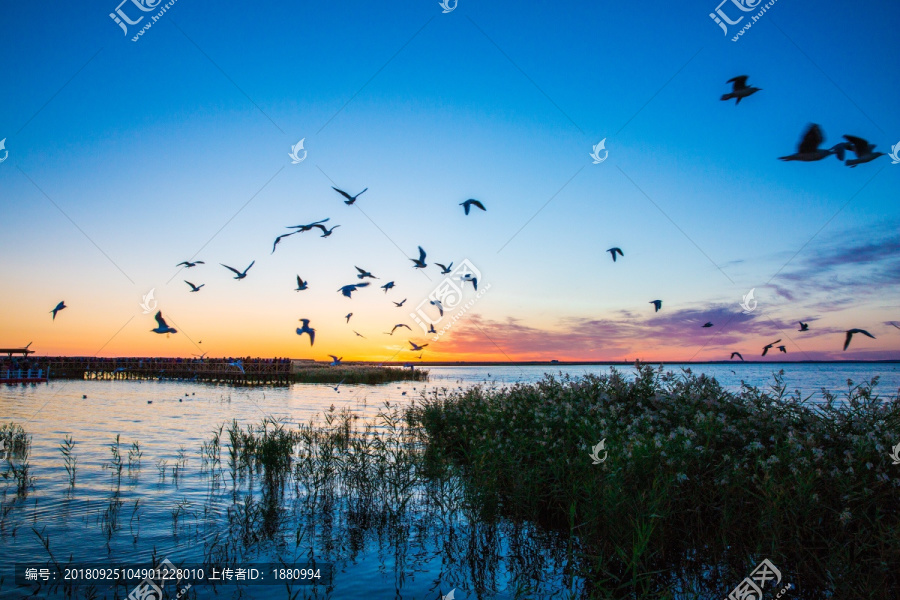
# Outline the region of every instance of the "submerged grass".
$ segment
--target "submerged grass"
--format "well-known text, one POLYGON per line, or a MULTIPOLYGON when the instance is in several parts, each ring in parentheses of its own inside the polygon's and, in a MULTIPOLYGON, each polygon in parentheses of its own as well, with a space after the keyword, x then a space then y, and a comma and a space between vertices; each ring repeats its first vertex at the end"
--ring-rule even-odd
POLYGON ((411 417, 423 427, 429 460, 434 465, 459 469, 467 488, 488 515, 498 513, 520 522, 535 522, 568 535, 591 597, 666 598, 692 580, 697 588, 719 592, 733 588, 764 558, 769 558, 797 588, 798 598, 841 597, 881 599, 900 595, 900 468, 890 464, 890 446, 900 431, 900 398, 880 398, 872 392, 876 382, 850 387, 843 402, 825 391, 822 405, 786 393, 779 377, 769 393, 747 386, 735 395, 705 376, 667 374, 643 366, 632 382, 615 370, 609 375, 578 378, 545 376, 540 382, 501 388, 478 386, 462 392, 438 391, 413 407, 411 417), (591 464, 590 448, 605 438, 608 455, 603 464, 591 464))
POLYGON ((311 383, 378 384, 396 381, 423 381, 428 379, 428 371, 423 370, 397 367, 385 367, 373 365, 344 365, 332 366, 326 363, 311 363, 300 368, 292 373, 292 381, 300 383, 311 383))

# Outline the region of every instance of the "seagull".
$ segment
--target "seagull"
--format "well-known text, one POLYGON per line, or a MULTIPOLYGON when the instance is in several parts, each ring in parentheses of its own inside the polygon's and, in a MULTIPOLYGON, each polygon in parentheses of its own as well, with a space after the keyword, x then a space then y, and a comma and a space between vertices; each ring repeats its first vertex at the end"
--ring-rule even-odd
POLYGON ((429 345, 429 344, 418 345, 411 341, 407 341, 411 346, 411 351, 417 351, 421 350, 429 345))
POLYGON ((199 355, 195 354, 192 354, 192 356, 194 356, 200 359, 202 359, 209 353, 204 353, 199 355))
POLYGON ((854 334, 860 333, 869 337, 873 339, 877 339, 875 337, 865 330, 855 328, 846 331, 846 336, 844 345, 843 350, 846 350, 848 347, 854 334))
POLYGON ((302 291, 308 289, 308 281, 303 281, 301 277, 298 275, 296 276, 297 280, 297 287, 295 291, 302 291))
POLYGON ((744 360, 742 356, 741 353, 737 352, 732 352, 731 355, 730 359, 733 359, 736 355, 741 361, 745 361, 744 360))
POLYGON ((851 168, 863 163, 869 162, 886 154, 882 152, 873 152, 875 145, 868 142, 861 138, 853 136, 846 135, 842 136, 853 146, 849 149, 856 154, 857 158, 848 160, 844 163, 851 168))
POLYGON ((366 278, 366 277, 374 279, 378 279, 375 277, 369 272, 365 270, 355 266, 356 270, 360 273, 356 276, 360 279, 366 278))
POLYGON ((845 143, 840 143, 829 149, 819 148, 824 140, 824 136, 818 124, 811 124, 804 133, 798 145, 797 153, 790 155, 779 157, 779 160, 786 161, 799 161, 810 162, 822 160, 832 154, 836 154, 839 160, 843 160, 845 150, 850 149, 852 145, 845 143))
POLYGON ((298 319, 303 324, 303 328, 297 328, 296 331, 297 335, 302 335, 305 333, 309 334, 311 347, 314 343, 315 333, 315 329, 309 327, 309 319, 298 319))
POLYGON ((383 288, 386 294, 388 290, 389 290, 396 286, 395 285, 394 281, 391 281, 380 287, 381 287, 382 290, 383 288))
MULTIPOLYGON (((347 323, 349 323, 350 318, 352 317, 353 313, 349 313, 345 316, 346 322, 347 323)), ((356 287, 355 285, 354 287, 356 287)))
POLYGON ((899 327, 896 323, 892 322, 890 324, 896 328, 900 329, 900 325, 899 327))
MULTIPOLYGON (((342 293, 346 297, 351 298, 351 294, 359 288, 368 286, 370 284, 367 282, 363 283, 346 285, 336 290, 342 293)), ((353 314, 351 313, 346 317, 349 323, 349 317, 353 314)))
POLYGON ((335 390, 335 392, 339 393, 339 387, 344 383, 345 379, 344 377, 333 389, 335 390))
POLYGON ((459 204, 464 207, 465 214, 468 215, 472 206, 475 206, 483 211, 487 211, 483 204, 479 201, 475 199, 469 199, 459 204))
POLYGON ((185 268, 190 268, 194 267, 199 264, 205 264, 204 261, 198 261, 200 260, 192 262, 188 261, 184 261, 176 265, 177 266, 185 266, 185 268))
POLYGON ((477 277, 472 273, 466 273, 459 278, 463 282, 472 282, 476 291, 477 291, 477 287, 478 283, 477 277))
POLYGON ((808 323, 805 323, 801 321, 798 321, 800 328, 798 331, 804 332, 809 330, 809 326, 808 323))
POLYGON ((428 265, 425 262, 426 253, 421 246, 418 246, 419 254, 419 259, 410 259, 414 264, 414 268, 424 268, 428 265))
POLYGON ((704 328, 708 328, 713 327, 713 323, 711 322, 707 322, 701 327, 704 328))
POLYGON ((747 75, 740 75, 729 80, 725 83, 732 83, 733 85, 732 92, 721 97, 722 102, 733 98, 736 99, 736 105, 738 105, 742 99, 762 90, 759 88, 746 85, 747 75))
POLYGON ((288 237, 295 234, 299 232, 299 230, 290 233, 279 235, 274 241, 271 254, 274 254, 274 252, 277 246, 283 238, 288 237))
POLYGON ((341 226, 337 224, 329 229, 323 225, 319 224, 314 225, 319 228, 324 233, 320 237, 324 238, 329 237, 336 228, 341 226))
POLYGON ((201 288, 205 286, 205 284, 201 284, 200 286, 196 286, 192 283, 186 280, 183 281, 191 287, 191 292, 198 292, 201 288))
POLYGON ((160 334, 164 334, 177 333, 177 330, 168 326, 163 317, 160 310, 155 314, 155 319, 159 325, 155 329, 149 330, 153 332, 160 334))
POLYGON ((782 341, 779 339, 774 342, 763 347, 763 349, 762 356, 766 356, 767 352, 777 344, 782 341))
POLYGON ((436 265, 441 268, 441 274, 449 274, 451 270, 453 263, 452 261, 449 265, 444 265, 440 263, 433 263, 436 265))
POLYGON ((242 360, 235 360, 227 364, 230 366, 232 366, 239 369, 242 373, 246 373, 245 372, 242 360))
POLYGON ((354 204, 358 197, 360 195, 365 192, 369 188, 365 188, 365 189, 354 196, 351 196, 347 193, 333 186, 332 187, 334 190, 346 198, 345 204, 350 205, 354 204))
POLYGON ((649 302, 649 303, 653 304, 655 308, 655 312, 658 312, 661 308, 662 304, 662 300, 654 300, 649 302))
POLYGON ((327 218, 322 220, 311 223, 306 225, 302 225, 288 226, 287 229, 298 229, 297 233, 302 232, 308 231, 316 227, 320 226, 321 223, 325 223, 331 219, 327 218))
POLYGON ((783 353, 787 353, 786 346, 784 345, 779 345, 777 348, 783 353))
POLYGON ((339 366, 343 357, 338 358, 337 356, 333 355, 327 355, 329 356, 333 359, 331 365, 332 366, 339 366))
POLYGON ((241 272, 227 265, 220 263, 220 265, 226 268, 235 273, 234 279, 240 280, 246 277, 249 270, 255 263, 255 259, 243 272, 241 272))
POLYGON ((429 328, 427 333, 432 333, 436 334, 437 333, 434 327, 433 323, 431 323, 430 325, 429 323, 429 328))
POLYGON ((443 315, 443 306, 440 300, 432 300, 434 301, 429 301, 430 304, 437 307, 439 311, 441 318, 443 315))
POLYGON ((355 335, 364 339, 368 339, 367 338, 354 330, 352 330, 355 335))
POLYGON ((53 319, 55 322, 55 318, 58 312, 63 309, 68 308, 65 304, 64 301, 60 301, 55 308, 50 311, 53 315, 53 319))
POLYGON ((619 256, 624 256, 624 254, 621 249, 617 247, 614 247, 609 249, 606 251, 610 253, 614 262, 616 262, 616 254, 621 255, 619 256))
POLYGON ((408 299, 405 299, 400 302, 392 302, 394 303, 396 307, 402 307, 403 305, 407 300, 408 299))
POLYGON ((394 331, 398 328, 404 327, 411 331, 411 329, 408 325, 404 324, 396 324, 392 329, 390 333, 388 334, 393 335, 394 331))

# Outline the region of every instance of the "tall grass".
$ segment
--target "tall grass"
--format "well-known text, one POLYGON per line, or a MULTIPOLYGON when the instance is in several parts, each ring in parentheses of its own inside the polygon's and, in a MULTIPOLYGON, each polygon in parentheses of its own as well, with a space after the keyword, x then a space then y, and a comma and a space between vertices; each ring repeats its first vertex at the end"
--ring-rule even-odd
POLYGON ((300 383, 311 383, 380 384, 395 381, 423 381, 428 379, 428 371, 417 369, 394 367, 385 367, 373 365, 347 365, 331 366, 327 364, 310 364, 295 370, 292 376, 292 381, 300 383))
POLYGON ((500 389, 480 386, 461 392, 437 391, 414 407, 412 418, 422 425, 430 462, 459 469, 470 493, 487 511, 567 533, 592 596, 654 598, 685 580, 686 569, 702 589, 721 592, 739 583, 762 558, 769 558, 808 593, 863 598, 900 597, 900 471, 888 460, 891 441, 900 431, 900 398, 878 398, 872 390, 876 382, 850 387, 842 402, 826 392, 822 405, 786 393, 780 378, 768 393, 746 386, 737 394, 727 392, 714 380, 703 376, 666 374, 643 366, 631 382, 620 373, 579 378, 545 376, 542 381, 500 389), (589 449, 605 438, 608 455, 604 463, 593 465, 589 449))

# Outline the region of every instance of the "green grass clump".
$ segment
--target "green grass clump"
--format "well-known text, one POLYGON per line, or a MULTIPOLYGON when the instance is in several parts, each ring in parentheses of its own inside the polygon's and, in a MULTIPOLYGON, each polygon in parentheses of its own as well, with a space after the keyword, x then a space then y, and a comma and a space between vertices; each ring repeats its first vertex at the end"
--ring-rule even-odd
POLYGON ((879 398, 872 390, 877 381, 850 388, 842 401, 823 391, 825 401, 817 404, 786 393, 779 377, 769 393, 747 386, 738 393, 727 392, 713 379, 687 372, 677 376, 640 365, 633 382, 614 370, 610 375, 577 378, 548 376, 536 383, 502 388, 478 386, 462 392, 436 392, 413 407, 411 417, 422 426, 430 462, 460 471, 470 494, 488 511, 568 533, 573 553, 594 597, 623 593, 635 598, 665 598, 692 577, 701 588, 727 593, 764 558, 769 558, 804 595, 867 598, 900 597, 900 466, 891 464, 891 446, 900 441, 900 398, 879 398), (591 463, 590 448, 604 438, 608 456, 600 465, 591 463))
POLYGON ((308 366, 304 366, 293 372, 292 377, 294 382, 303 383, 309 383, 380 384, 395 381, 423 381, 428 379, 428 372, 423 370, 395 367, 384 367, 372 365, 345 365, 331 366, 327 364, 320 364, 312 363, 308 366))

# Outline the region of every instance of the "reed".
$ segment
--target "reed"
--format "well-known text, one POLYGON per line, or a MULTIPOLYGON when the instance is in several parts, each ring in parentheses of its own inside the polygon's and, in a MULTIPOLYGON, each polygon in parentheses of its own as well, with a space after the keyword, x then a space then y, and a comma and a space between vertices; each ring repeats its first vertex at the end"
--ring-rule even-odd
POLYGON ((398 381, 424 381, 428 379, 428 370, 394 367, 387 367, 372 365, 345 365, 331 366, 325 363, 314 363, 296 369, 292 374, 292 381, 299 383, 362 384, 372 385, 398 381))
POLYGON ((69 488, 74 487, 76 477, 77 461, 77 457, 74 453, 75 442, 70 435, 66 435, 62 443, 60 443, 59 448, 64 460, 64 466, 68 476, 69 488))

